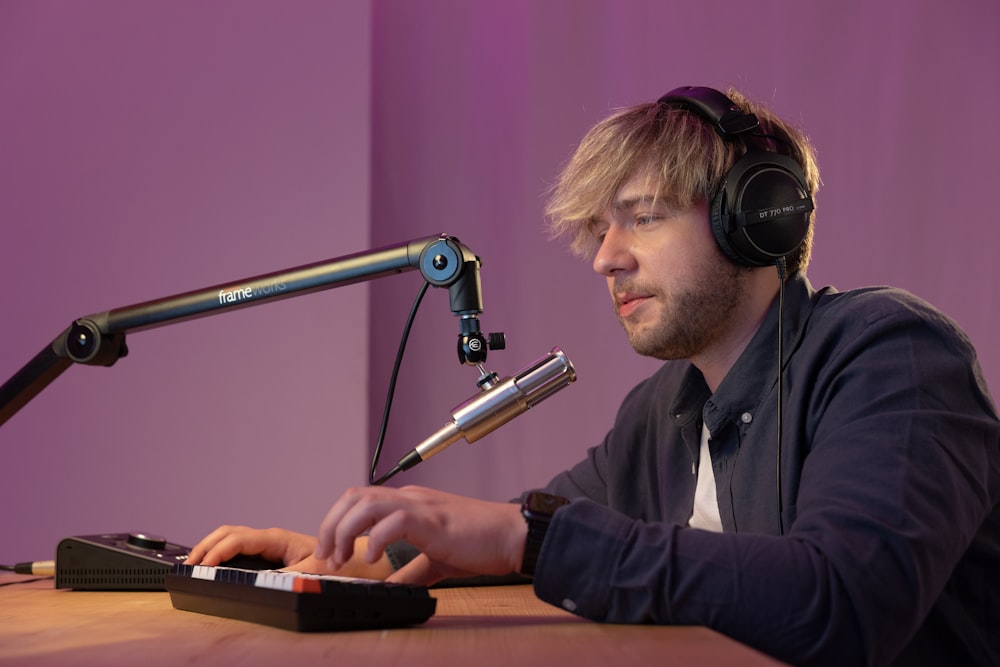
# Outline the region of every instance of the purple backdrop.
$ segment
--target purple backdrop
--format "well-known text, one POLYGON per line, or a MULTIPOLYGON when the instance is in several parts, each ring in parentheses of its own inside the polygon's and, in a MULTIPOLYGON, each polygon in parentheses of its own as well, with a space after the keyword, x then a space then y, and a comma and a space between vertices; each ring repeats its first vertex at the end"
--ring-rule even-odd
MULTIPOLYGON (((624 392, 656 366, 632 353, 611 314, 602 280, 545 235, 541 218, 545 190, 583 132, 613 108, 653 98, 677 85, 737 86, 803 126, 817 146, 823 176, 812 278, 815 285, 894 284, 914 291, 955 317, 978 345, 989 382, 1000 385, 1000 356, 989 333, 999 327, 997 230, 987 209, 1000 147, 989 113, 1000 106, 1000 6, 991 0, 804 3, 586 0, 281 2, 224 0, 170 2, 10 0, 0 6, 0 275, 3 328, 0 380, 5 380, 77 316, 443 231, 456 235, 483 258, 484 328, 508 333, 508 350, 491 353, 487 367, 508 376, 557 345, 565 349, 580 373, 576 384, 474 446, 461 444, 396 479, 491 498, 507 498, 572 463, 603 435, 624 392)), ((190 544, 218 523, 280 525, 311 532, 344 485, 363 484, 396 344, 419 279, 411 274, 137 334, 129 339, 132 354, 112 369, 74 367, 0 429, 0 562, 45 558, 65 535, 144 529, 190 544)), ((456 327, 444 293, 433 289, 420 310, 400 379, 382 468, 444 423, 451 408, 475 392, 476 371, 456 363, 456 327)))

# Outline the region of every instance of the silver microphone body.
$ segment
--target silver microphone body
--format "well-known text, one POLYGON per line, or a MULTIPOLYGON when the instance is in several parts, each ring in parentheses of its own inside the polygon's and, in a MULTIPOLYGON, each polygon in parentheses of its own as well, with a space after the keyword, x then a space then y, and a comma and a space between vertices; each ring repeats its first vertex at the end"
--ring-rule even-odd
POLYGON ((419 444, 408 457, 412 460, 414 455, 423 461, 438 453, 460 439, 473 443, 555 393, 576 379, 575 368, 562 351, 557 346, 547 355, 539 359, 513 377, 503 379, 452 410, 452 419, 436 432, 419 444))

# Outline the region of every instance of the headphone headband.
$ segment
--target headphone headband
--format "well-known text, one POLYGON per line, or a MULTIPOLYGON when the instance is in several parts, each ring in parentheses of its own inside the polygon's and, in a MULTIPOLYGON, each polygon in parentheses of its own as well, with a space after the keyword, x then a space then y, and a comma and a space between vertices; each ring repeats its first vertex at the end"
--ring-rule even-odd
POLYGON ((713 88, 685 86, 670 91, 658 100, 658 104, 665 105, 681 106, 697 113, 712 123, 716 130, 723 138, 731 140, 742 134, 758 128, 760 123, 755 115, 744 111, 724 94, 713 88))

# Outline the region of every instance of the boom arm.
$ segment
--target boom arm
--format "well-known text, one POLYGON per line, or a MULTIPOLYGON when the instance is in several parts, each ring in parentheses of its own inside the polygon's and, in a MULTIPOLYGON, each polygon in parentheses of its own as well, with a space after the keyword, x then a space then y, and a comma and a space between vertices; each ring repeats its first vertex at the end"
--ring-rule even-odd
POLYGON ((451 310, 460 320, 458 351, 461 363, 476 365, 486 360, 487 348, 501 349, 503 345, 503 334, 491 334, 488 340, 480 331, 478 316, 482 311, 479 258, 455 238, 442 234, 267 274, 145 302, 79 318, 0 387, 0 426, 74 363, 109 366, 128 353, 124 335, 170 324, 418 269, 426 281, 435 286, 449 288, 451 310))

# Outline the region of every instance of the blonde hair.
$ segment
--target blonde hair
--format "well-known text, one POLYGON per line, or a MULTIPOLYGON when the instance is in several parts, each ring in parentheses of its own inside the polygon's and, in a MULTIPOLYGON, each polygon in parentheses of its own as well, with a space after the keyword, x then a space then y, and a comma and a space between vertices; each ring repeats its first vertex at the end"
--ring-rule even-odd
MULTIPOLYGON (((645 103, 621 110, 597 124, 583 138, 552 189, 546 209, 551 231, 557 236, 569 236, 571 249, 580 257, 590 257, 597 250, 598 242, 591 232, 591 226, 613 202, 617 192, 628 180, 649 170, 649 177, 657 183, 657 191, 677 210, 687 210, 701 202, 710 202, 721 186, 728 170, 751 148, 787 154, 802 167, 809 193, 815 197, 820 181, 814 151, 808 140, 800 131, 784 122, 763 106, 752 102, 731 88, 726 95, 744 111, 755 114, 760 122, 759 130, 741 141, 725 142, 710 124, 699 115, 677 106, 645 103)), ((788 271, 805 270, 811 253, 814 212, 804 242, 786 261, 788 271)))

